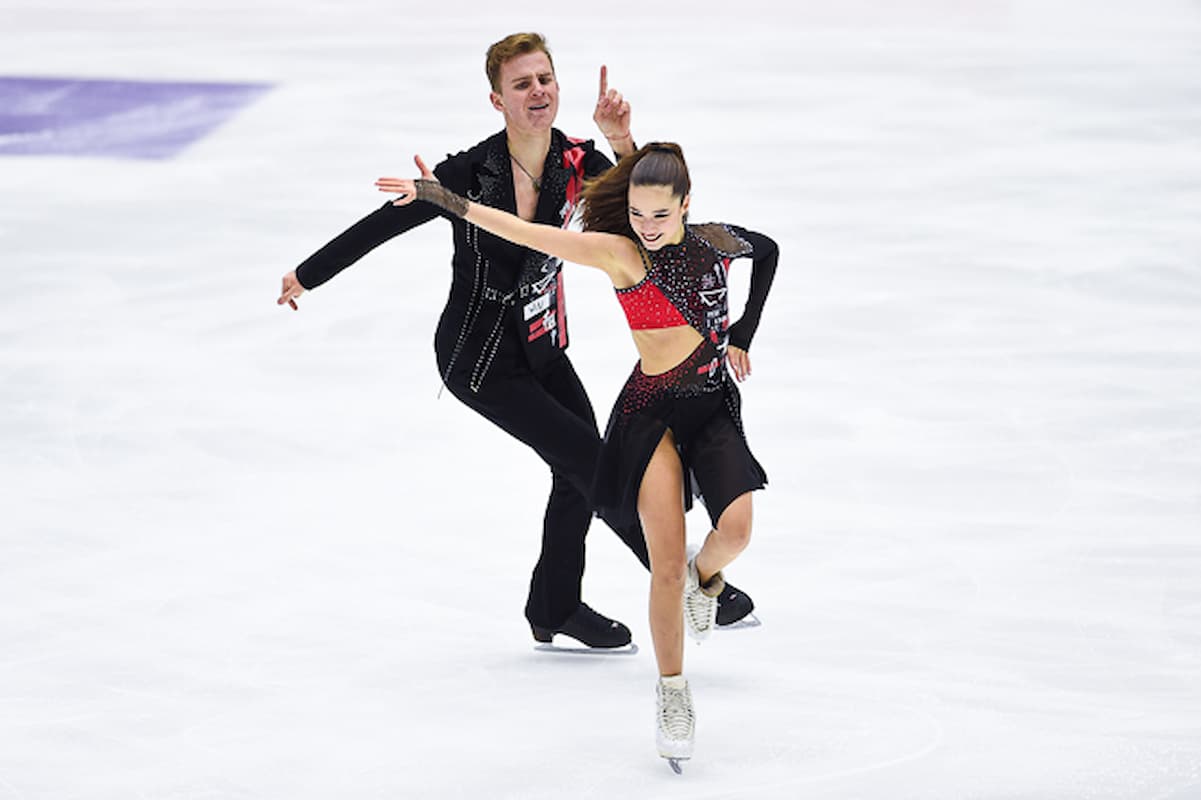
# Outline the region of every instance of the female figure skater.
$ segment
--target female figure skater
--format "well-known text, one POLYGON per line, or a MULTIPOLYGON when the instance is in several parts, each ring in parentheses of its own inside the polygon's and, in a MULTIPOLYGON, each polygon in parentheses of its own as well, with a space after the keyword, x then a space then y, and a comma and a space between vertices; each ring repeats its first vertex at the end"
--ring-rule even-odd
POLYGON ((418 156, 422 179, 381 178, 375 183, 380 190, 398 194, 397 206, 418 200, 434 204, 502 238, 572 262, 601 269, 609 276, 625 311, 640 358, 618 398, 610 418, 595 481, 597 511, 616 520, 641 519, 651 562, 650 623, 660 677, 657 687, 657 746, 675 770, 693 753, 695 718, 689 687, 683 673, 684 627, 698 640, 707 636, 715 624, 717 600, 724 586, 722 570, 747 546, 751 531, 751 492, 766 485, 765 473, 748 448, 741 426, 738 393, 727 372, 727 362, 739 382, 751 374, 749 348, 778 260, 778 248, 769 237, 723 224, 686 225, 691 180, 679 146, 653 142, 620 161, 615 167, 584 186, 583 232, 527 222, 509 213, 472 202, 440 186, 418 156), (728 321, 727 272, 731 258, 753 258, 750 296, 743 317, 731 326, 728 321), (686 550, 685 512, 691 501, 690 485, 698 488, 713 524, 699 552, 686 550))

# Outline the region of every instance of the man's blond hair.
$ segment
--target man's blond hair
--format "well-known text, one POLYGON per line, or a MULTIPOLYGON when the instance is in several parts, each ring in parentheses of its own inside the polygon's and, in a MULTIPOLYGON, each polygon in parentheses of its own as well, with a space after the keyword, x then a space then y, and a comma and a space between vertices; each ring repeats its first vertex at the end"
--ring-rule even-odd
POLYGON ((503 64, 513 58, 535 52, 544 52, 551 64, 552 71, 554 69, 553 60, 545 39, 540 33, 514 33, 493 44, 487 49, 485 68, 487 76, 493 91, 499 93, 501 89, 500 84, 500 72, 503 64))

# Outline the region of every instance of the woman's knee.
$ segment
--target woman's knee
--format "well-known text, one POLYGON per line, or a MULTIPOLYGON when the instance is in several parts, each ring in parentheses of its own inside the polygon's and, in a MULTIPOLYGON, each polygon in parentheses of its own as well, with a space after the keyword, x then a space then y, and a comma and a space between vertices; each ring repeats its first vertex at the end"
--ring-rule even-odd
POLYGON ((678 558, 671 557, 657 560, 652 559, 651 572, 652 591, 677 592, 682 592, 685 582, 687 567, 686 558, 682 555, 678 558))
POLYGON ((665 525, 655 525, 649 517, 643 515, 643 528, 649 554, 652 578, 654 582, 678 580, 682 583, 687 567, 687 559, 685 545, 686 536, 681 513, 679 519, 665 525))
POLYGON ((739 497, 724 510, 718 520, 716 533, 726 547, 742 551, 750 542, 752 530, 752 518, 750 497, 748 493, 739 497))

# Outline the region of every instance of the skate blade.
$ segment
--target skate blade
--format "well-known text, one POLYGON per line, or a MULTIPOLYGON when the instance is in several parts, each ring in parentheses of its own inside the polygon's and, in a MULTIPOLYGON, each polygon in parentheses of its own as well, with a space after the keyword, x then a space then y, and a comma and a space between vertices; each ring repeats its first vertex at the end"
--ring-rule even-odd
POLYGON ((715 625, 716 629, 726 631, 754 628, 760 627, 763 624, 753 612, 738 620, 724 625, 715 625))
POLYGON ((601 657, 628 656, 636 655, 639 651, 637 644, 633 643, 622 647, 614 648, 593 648, 582 645, 576 646, 563 646, 557 645, 553 643, 541 643, 534 646, 535 651, 547 653, 601 657))
POLYGON ((682 775, 683 771, 681 762, 687 760, 687 758, 667 757, 665 756, 669 766, 675 774, 682 775))

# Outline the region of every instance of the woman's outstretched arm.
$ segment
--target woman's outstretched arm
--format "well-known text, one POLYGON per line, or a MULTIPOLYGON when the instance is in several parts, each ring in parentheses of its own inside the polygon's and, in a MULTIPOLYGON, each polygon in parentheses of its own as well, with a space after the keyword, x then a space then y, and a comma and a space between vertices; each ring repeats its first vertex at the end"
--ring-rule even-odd
POLYGON ((472 202, 442 187, 418 156, 415 160, 422 174, 422 179, 379 178, 375 184, 380 191, 398 194, 395 205, 405 205, 416 200, 432 203, 506 240, 582 265, 600 269, 608 275, 615 286, 623 287, 636 283, 645 272, 635 243, 622 236, 608 233, 571 231, 550 225, 529 222, 507 212, 472 202))

